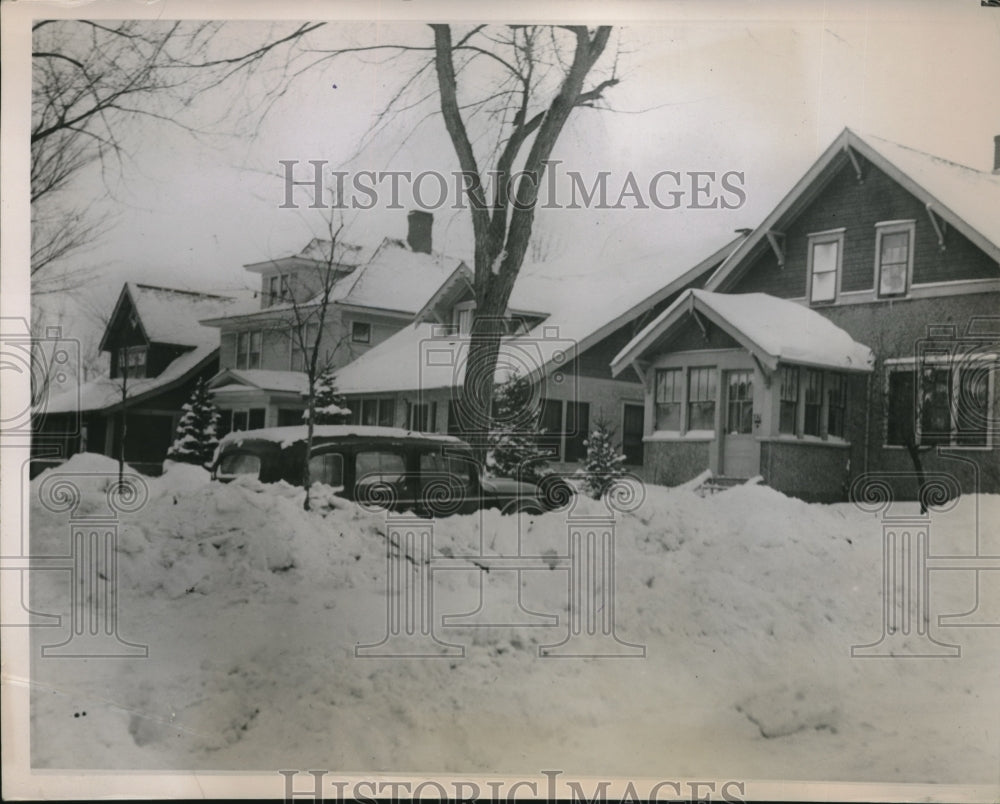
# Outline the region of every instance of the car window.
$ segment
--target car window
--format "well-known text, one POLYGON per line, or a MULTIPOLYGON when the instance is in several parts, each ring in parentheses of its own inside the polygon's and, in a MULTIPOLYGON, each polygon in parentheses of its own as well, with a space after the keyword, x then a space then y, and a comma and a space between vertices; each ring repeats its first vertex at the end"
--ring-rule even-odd
POLYGON ((248 453, 237 452, 224 455, 221 460, 218 474, 227 476, 248 475, 258 476, 262 462, 258 456, 248 453))
POLYGON ((447 454, 443 454, 439 451, 421 452, 420 459, 420 470, 423 486, 432 478, 447 478, 450 484, 468 489, 471 485, 471 462, 460 457, 447 454))
POLYGON ((339 453, 326 453, 312 456, 309 462, 309 473, 311 482, 318 482, 339 489, 343 489, 344 463, 343 455, 339 453))
POLYGON ((383 450, 373 450, 369 451, 359 451, 356 456, 356 474, 359 482, 372 483, 376 482, 395 483, 400 481, 405 473, 405 464, 403 456, 399 453, 383 450))

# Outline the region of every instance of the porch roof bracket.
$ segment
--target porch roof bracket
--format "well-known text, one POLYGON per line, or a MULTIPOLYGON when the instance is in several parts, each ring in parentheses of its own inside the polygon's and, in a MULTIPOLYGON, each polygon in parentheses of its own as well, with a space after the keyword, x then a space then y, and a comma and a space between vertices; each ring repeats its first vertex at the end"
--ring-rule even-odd
POLYGON ((863 183, 864 179, 859 161, 853 149, 849 145, 845 145, 844 150, 851 162, 855 172, 858 183, 863 183))
POLYGON ((630 361, 630 364, 640 379, 643 385, 646 385, 647 381, 647 374, 648 364, 647 364, 637 358, 630 361))
POLYGON ((766 388, 770 388, 773 371, 752 351, 751 355, 756 365, 760 371, 764 379, 764 384, 766 388))
POLYGON ((698 311, 692 305, 691 314, 700 329, 705 340, 707 342, 709 339, 707 328, 704 321, 698 311))
POLYGON ((933 208, 933 204, 929 201, 925 206, 929 219, 937 237, 939 249, 943 252, 947 249, 944 241, 944 237, 947 225, 945 221, 939 219, 933 208))
POLYGON ((771 230, 767 230, 765 234, 772 249, 777 259, 778 267, 783 268, 785 264, 784 245, 784 233, 778 232, 771 230))

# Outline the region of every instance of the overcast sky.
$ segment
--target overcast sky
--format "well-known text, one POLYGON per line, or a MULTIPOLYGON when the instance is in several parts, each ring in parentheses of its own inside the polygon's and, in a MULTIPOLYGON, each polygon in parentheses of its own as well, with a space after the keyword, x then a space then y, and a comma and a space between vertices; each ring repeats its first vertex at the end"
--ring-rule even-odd
MULTIPOLYGON (((741 3, 641 6, 659 20, 626 25, 617 32, 620 83, 606 94, 613 111, 577 109, 555 153, 562 170, 577 170, 590 182, 604 169, 614 197, 630 171, 642 187, 659 170, 741 172, 745 203, 733 210, 556 210, 539 213, 536 235, 549 257, 572 253, 606 262, 610 271, 638 257, 661 255, 667 278, 690 266, 675 263, 718 247, 737 228, 755 226, 846 125, 982 169, 992 168, 993 138, 1000 130, 1000 9, 981 8, 972 0, 948 2, 775 4, 767 8, 741 3)), ((134 158, 107 203, 116 213, 116 224, 86 257, 101 270, 89 292, 111 303, 123 280, 136 280, 218 291, 245 287, 251 279, 241 265, 297 252, 323 224, 315 211, 279 209, 285 194, 278 161, 322 159, 344 170, 455 170, 457 165, 433 100, 413 110, 353 159, 366 128, 398 84, 400 71, 349 56, 313 69, 296 80, 260 126, 234 135, 197 139, 164 123, 143 122, 127 132, 134 158)), ((432 34, 424 25, 331 23, 312 41, 333 47, 348 43, 407 41, 430 44, 432 34)), ((406 210, 389 210, 383 198, 374 210, 347 214, 345 237, 362 243, 405 234, 406 210)), ((435 212, 434 248, 461 255, 471 252, 468 214, 445 209, 435 212)), ((83 177, 76 191, 87 197, 105 196, 108 190, 94 172, 83 177)), ((224 99, 208 97, 195 112, 195 124, 212 119, 224 99)), ((233 21, 229 37, 252 39, 260 29, 233 21)), ((249 87, 245 101, 252 106, 264 82, 249 87)), ((406 3, 406 13, 420 17, 418 3, 406 3)))

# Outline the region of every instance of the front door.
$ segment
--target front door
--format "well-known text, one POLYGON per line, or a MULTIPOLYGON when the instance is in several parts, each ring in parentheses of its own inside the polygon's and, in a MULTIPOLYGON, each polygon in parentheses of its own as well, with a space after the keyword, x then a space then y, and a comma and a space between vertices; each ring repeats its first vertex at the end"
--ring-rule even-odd
POLYGON ((759 445, 753 434, 754 419, 753 402, 753 380, 754 374, 752 370, 725 371, 724 391, 725 405, 723 416, 722 474, 728 477, 747 478, 759 474, 759 445))

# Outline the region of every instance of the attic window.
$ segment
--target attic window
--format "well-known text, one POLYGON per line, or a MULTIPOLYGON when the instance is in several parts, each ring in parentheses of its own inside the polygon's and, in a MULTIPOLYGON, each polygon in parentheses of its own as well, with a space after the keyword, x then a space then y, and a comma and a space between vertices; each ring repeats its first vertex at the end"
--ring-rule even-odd
POLYGON ((351 341, 354 343, 365 344, 369 344, 371 340, 371 325, 365 322, 353 321, 351 327, 351 341))
POLYGON ((270 276, 268 280, 268 292, 267 301, 268 305, 272 305, 284 302, 290 300, 290 274, 283 273, 270 276))
POLYGON ((146 365, 147 351, 145 346, 134 346, 132 347, 122 348, 119 353, 119 376, 126 376, 133 379, 146 377, 146 365))
POLYGON ((473 318, 473 314, 476 306, 474 301, 469 301, 456 304, 453 310, 452 321, 455 333, 459 335, 467 335, 471 333, 473 318))
POLYGON ((809 235, 808 255, 809 273, 809 299, 812 304, 833 303, 836 299, 838 279, 842 263, 845 230, 842 228, 809 235))
POLYGON ((890 223, 876 224, 876 277, 879 297, 887 297, 904 296, 907 292, 912 270, 912 247, 915 225, 913 221, 900 221, 890 223))

